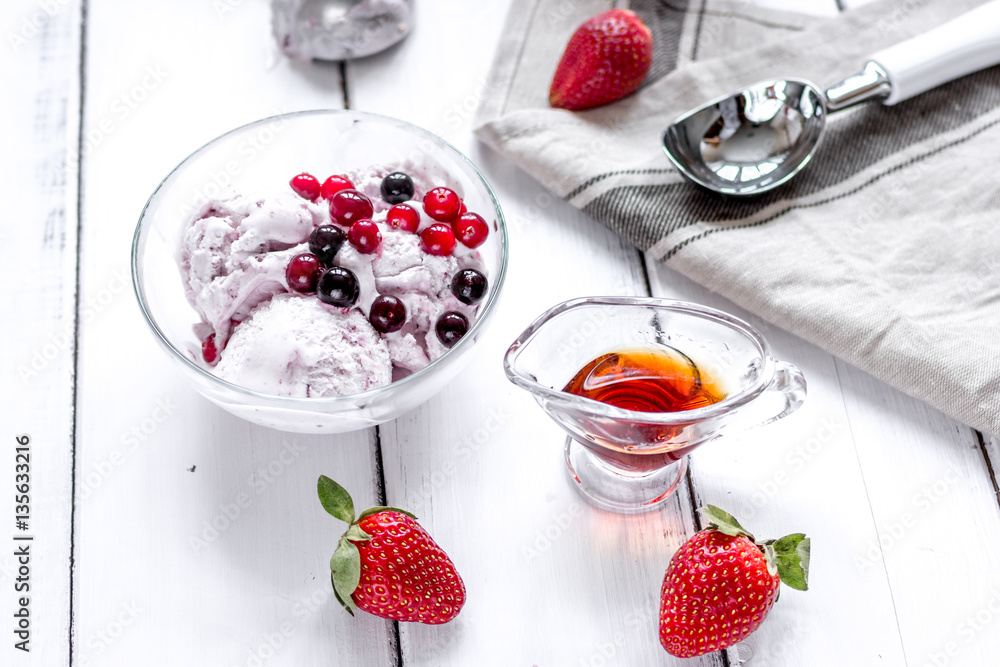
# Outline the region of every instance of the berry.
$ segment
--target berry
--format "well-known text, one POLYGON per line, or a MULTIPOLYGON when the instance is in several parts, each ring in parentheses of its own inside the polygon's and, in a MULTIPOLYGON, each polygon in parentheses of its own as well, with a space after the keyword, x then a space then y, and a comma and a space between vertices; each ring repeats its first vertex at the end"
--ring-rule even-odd
POLYGON ((424 208, 428 215, 436 220, 443 222, 450 222, 454 220, 458 217, 461 206, 461 201, 457 194, 451 189, 444 187, 437 187, 430 190, 425 196, 423 202, 424 208))
POLYGON ((323 302, 336 307, 349 308, 357 302, 360 295, 360 284, 355 274, 349 269, 339 266, 335 266, 328 269, 320 275, 317 286, 317 296, 323 302))
POLYGON ((456 240, 452 228, 444 224, 437 223, 429 226, 420 234, 421 240, 421 245, 424 251, 431 255, 446 256, 451 254, 455 246, 456 240))
POLYGON ((389 174, 384 177, 381 183, 381 196, 387 203, 394 204, 398 204, 412 199, 414 192, 414 185, 412 180, 406 173, 396 171, 389 174))
POLYGON ((314 229, 309 238, 308 245, 310 251, 323 265, 328 267, 333 265, 334 259, 347 237, 346 233, 342 229, 328 225, 324 225, 314 229))
POLYGON ((470 248, 475 248, 481 245, 486 239, 489 232, 489 228, 486 222, 482 217, 475 213, 468 212, 460 215, 458 219, 453 223, 453 227, 456 237, 466 246, 470 248))
POLYGON ((321 187, 317 178, 311 174, 305 173, 301 173, 291 179, 289 183, 292 189, 300 196, 311 201, 315 201, 320 195, 321 187))
POLYGON ((420 215, 418 211, 412 207, 406 204, 398 204, 391 207, 387 213, 386 221, 392 228, 410 232, 416 233, 419 227, 420 221, 420 215))
POLYGON ((320 197, 329 201, 333 195, 342 190, 355 188, 354 184, 348 179, 346 175, 334 175, 327 178, 322 184, 320 192, 320 197))
POLYGON ((653 51, 652 34, 639 17, 629 10, 613 9, 596 16, 583 23, 571 37, 558 64, 550 87, 549 98, 551 107, 572 110, 581 110, 603 105, 622 98, 638 89, 650 69, 653 51))
POLYGON ((343 226, 349 226, 358 220, 372 217, 374 210, 371 200, 365 194, 353 189, 345 189, 334 194, 329 201, 329 208, 332 219, 343 226))
POLYGON ((286 267, 285 276, 290 290, 301 293, 308 293, 316 291, 318 277, 323 268, 318 258, 313 254, 306 253, 295 256, 291 259, 286 267))
POLYGON ((356 519, 352 497, 346 490, 328 477, 320 476, 317 487, 320 500, 327 513, 350 524, 331 559, 331 578, 336 598, 352 616, 355 606, 381 618, 399 621, 441 624, 454 620, 466 601, 465 586, 452 561, 409 512, 392 507, 376 507, 363 512, 356 519))
POLYGON ((347 235, 350 242, 361 254, 372 254, 377 250, 382 240, 382 235, 376 223, 369 219, 361 219, 354 223, 350 228, 347 235))
POLYGON ((379 295, 372 304, 369 319, 374 329, 381 333, 389 333, 397 331, 402 328, 406 320, 406 307, 398 297, 387 295, 379 295))
POLYGON ((202 354, 205 362, 210 365, 215 365, 218 361, 218 351, 215 342, 216 335, 212 332, 206 339, 202 341, 202 354))
POLYGON ((454 276, 451 285, 451 290, 455 297, 464 304, 473 305, 481 301, 485 295, 488 285, 487 279, 484 274, 477 270, 468 268, 460 271, 454 276))
POLYGON ((438 338, 443 345, 448 348, 452 347, 467 333, 469 326, 468 319, 460 313, 453 311, 449 311, 441 315, 436 324, 435 329, 438 338))
POLYGON ((801 533, 759 543, 730 515, 712 505, 700 509, 712 521, 706 529, 695 534, 671 558, 661 587, 659 625, 660 641, 667 652, 678 657, 692 657, 724 649, 744 639, 759 627, 777 598, 780 581, 798 590, 808 590, 809 539, 801 533))
POLYGON ((464 201, 465 200, 460 200, 460 206, 459 215, 465 214, 467 211, 467 207, 464 201))

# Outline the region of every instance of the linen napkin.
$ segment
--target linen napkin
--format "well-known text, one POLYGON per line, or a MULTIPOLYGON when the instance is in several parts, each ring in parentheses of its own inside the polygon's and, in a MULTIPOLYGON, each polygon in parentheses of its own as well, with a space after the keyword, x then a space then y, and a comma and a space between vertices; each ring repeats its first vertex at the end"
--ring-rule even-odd
POLYGON ((804 171, 780 189, 751 200, 725 199, 685 182, 667 160, 660 145, 660 133, 675 117, 712 99, 771 76, 805 78, 825 88, 856 72, 876 51, 926 31, 982 3, 976 0, 881 0, 827 19, 767 11, 743 3, 713 0, 634 0, 626 5, 642 17, 654 33, 654 65, 638 93, 606 107, 579 113, 548 108, 548 83, 570 34, 587 18, 609 8, 602 0, 514 0, 477 118, 477 135, 561 196, 660 261, 754 313, 798 335, 975 428, 1000 435, 1000 71, 997 67, 973 74, 893 107, 872 103, 830 115, 822 145, 804 171))

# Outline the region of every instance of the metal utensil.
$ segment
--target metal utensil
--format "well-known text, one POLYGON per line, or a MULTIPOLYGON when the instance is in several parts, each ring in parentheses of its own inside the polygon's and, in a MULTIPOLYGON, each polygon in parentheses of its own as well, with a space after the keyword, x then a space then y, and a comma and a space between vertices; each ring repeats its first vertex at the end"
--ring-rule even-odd
POLYGON ((815 85, 802 79, 764 80, 735 93, 715 100, 677 119, 662 134, 662 145, 669 159, 685 177, 712 191, 733 196, 759 195, 788 181, 808 163, 821 141, 827 114, 870 100, 879 100, 886 105, 894 105, 944 83, 1000 62, 1000 0, 994 0, 926 33, 886 49, 871 57, 863 70, 823 92, 815 85))
POLYGON ((391 46, 407 35, 412 26, 412 0, 272 0, 273 31, 278 44, 287 55, 300 60, 343 60, 368 56, 391 46))

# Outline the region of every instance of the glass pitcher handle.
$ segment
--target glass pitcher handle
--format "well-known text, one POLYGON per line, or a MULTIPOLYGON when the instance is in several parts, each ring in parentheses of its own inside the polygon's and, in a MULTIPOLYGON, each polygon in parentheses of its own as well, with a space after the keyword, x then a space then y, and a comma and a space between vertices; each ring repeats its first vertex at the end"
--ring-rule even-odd
POLYGON ((783 398, 779 404, 780 409, 773 416, 767 417, 762 421, 758 423, 758 426, 766 425, 781 419, 796 411, 804 403, 807 393, 807 382, 801 371, 793 364, 782 361, 775 361, 775 374, 763 395, 774 394, 783 398))
POLYGON ((765 426, 781 419, 796 411, 804 403, 807 392, 807 383, 801 371, 795 365, 782 361, 775 361, 775 369, 771 381, 763 391, 749 404, 740 409, 735 419, 727 425, 725 431, 731 433, 765 426))

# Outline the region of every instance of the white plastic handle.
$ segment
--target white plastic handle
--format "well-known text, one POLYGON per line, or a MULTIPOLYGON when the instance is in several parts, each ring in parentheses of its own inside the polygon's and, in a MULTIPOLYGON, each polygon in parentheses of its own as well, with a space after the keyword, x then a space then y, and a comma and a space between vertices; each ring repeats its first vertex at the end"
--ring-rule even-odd
POLYGON ((884 69, 890 79, 891 93, 883 104, 893 105, 911 98, 937 86, 993 65, 1000 63, 1000 0, 992 0, 928 32, 881 51, 870 58, 884 69))

